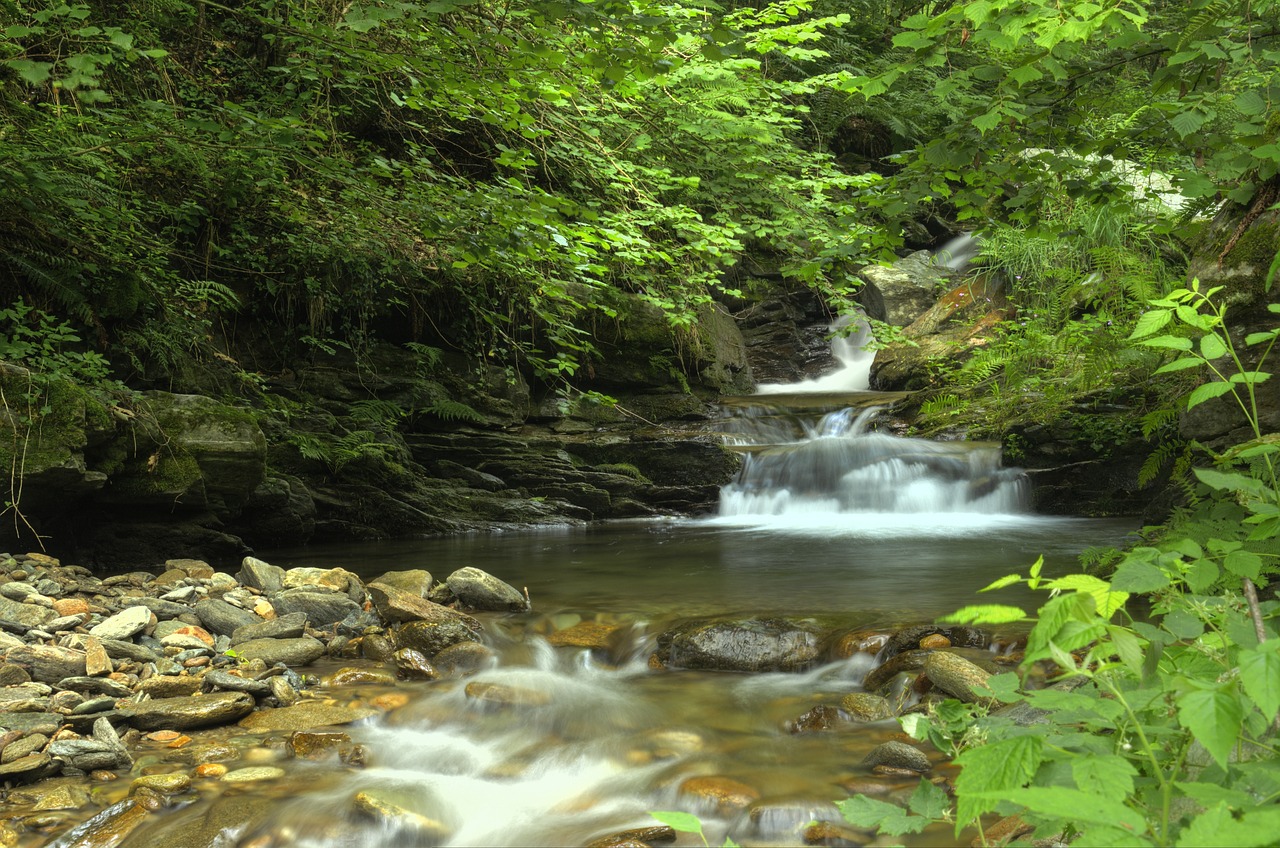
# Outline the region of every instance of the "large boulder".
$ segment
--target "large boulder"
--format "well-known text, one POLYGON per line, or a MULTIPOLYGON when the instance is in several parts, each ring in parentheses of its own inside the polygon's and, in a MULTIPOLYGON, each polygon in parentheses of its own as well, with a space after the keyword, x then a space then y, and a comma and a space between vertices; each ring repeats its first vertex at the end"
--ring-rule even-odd
POLYGON ((658 641, 658 656, 668 667, 749 672, 778 671, 797 671, 809 668, 819 659, 821 640, 818 630, 810 624, 779 619, 753 619, 745 619, 689 623, 662 634, 658 641))
POLYGON ((922 250, 909 255, 888 266, 874 265, 862 269, 858 274, 864 283, 856 298, 869 317, 900 327, 907 327, 933 306, 940 294, 950 288, 951 270, 935 262, 932 252, 922 250))

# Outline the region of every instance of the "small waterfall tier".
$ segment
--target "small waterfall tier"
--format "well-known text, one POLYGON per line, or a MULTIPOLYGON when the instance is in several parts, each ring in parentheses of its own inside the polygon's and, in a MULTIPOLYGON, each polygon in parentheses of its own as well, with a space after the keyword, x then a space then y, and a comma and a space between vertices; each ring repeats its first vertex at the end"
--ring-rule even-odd
POLYGON ((733 448, 745 453, 743 466, 736 480, 721 491, 720 516, 856 513, 1015 513, 1025 511, 1026 477, 1019 469, 1002 468, 1000 445, 990 442, 942 442, 898 437, 868 430, 868 424, 880 409, 876 406, 857 411, 852 407, 823 415, 814 426, 802 426, 805 432, 799 439, 783 443, 775 441, 785 425, 776 415, 738 416, 733 448), (753 423, 760 425, 754 440, 747 431, 753 423))

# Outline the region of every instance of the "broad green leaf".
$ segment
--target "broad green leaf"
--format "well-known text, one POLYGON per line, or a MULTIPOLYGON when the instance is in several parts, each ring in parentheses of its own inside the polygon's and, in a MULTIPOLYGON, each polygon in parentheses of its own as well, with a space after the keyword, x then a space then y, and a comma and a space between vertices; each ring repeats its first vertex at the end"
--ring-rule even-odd
POLYGON ((1246 345, 1253 345, 1276 339, 1279 331, 1273 330, 1272 331, 1251 333, 1247 335, 1245 341, 1246 345))
POLYGON ((1271 378, 1271 374, 1267 372, 1257 371, 1243 371, 1232 374, 1229 379, 1232 383, 1245 384, 1256 384, 1264 382, 1271 378))
POLYGON ((1146 821, 1142 814, 1128 807, 1120 800, 1064 787, 1028 787, 1009 790, 1003 794, 991 791, 980 793, 983 797, 998 797, 1002 800, 1025 807, 1028 811, 1057 820, 1121 827, 1135 834, 1146 833, 1146 821))
POLYGON ((8 59, 0 63, 11 68, 27 83, 33 85, 39 85, 49 79, 53 67, 52 63, 23 59, 8 59))
POLYGON ((1254 806, 1256 802, 1252 795, 1240 789, 1222 786, 1207 782, 1176 782, 1177 788, 1189 797, 1208 809, 1219 803, 1223 803, 1235 809, 1244 809, 1254 806))
POLYGON ((1194 562, 1184 577, 1188 587, 1194 593, 1203 593, 1219 579, 1220 570, 1217 564, 1210 559, 1204 558, 1194 562))
POLYGON ((1207 115, 1195 110, 1187 110, 1175 114, 1170 120, 1170 125, 1178 134, 1181 139, 1197 131, 1203 126, 1207 119, 1207 115))
POLYGON ((845 820, 858 827, 876 829, 881 833, 894 836, 921 831, 930 823, 929 819, 913 815, 898 806, 861 795, 856 795, 838 803, 838 807, 845 820))
POLYGON ((1010 672, 1006 672, 993 675, 974 689, 980 694, 987 693, 987 697, 992 697, 1003 703, 1014 703, 1025 699, 1020 689, 1022 683, 1017 674, 1010 672))
POLYGON ((1088 594, 1094 599, 1098 615, 1104 619, 1109 619, 1112 614, 1123 607, 1129 596, 1125 591, 1113 590, 1110 584, 1098 578, 1083 574, 1070 574, 1047 583, 1048 588, 1055 590, 1073 590, 1088 594))
POLYGON ((992 810, 1004 798, 1006 793, 1023 786, 1031 780, 1043 759, 1043 744, 1040 738, 1033 736, 1017 736, 966 750, 954 760, 963 770, 955 780, 958 796, 958 824, 966 824, 982 813, 992 810))
POLYGON ((1217 490, 1234 491, 1252 495, 1261 498, 1266 496, 1267 488, 1265 484, 1256 478, 1244 474, 1224 472, 1206 468, 1194 468, 1193 472, 1199 480, 1212 488, 1217 490))
POLYGON ((1128 339, 1133 340, 1140 339, 1153 333, 1165 326, 1171 320, 1172 314, 1169 309, 1154 309, 1142 314, 1128 339))
POLYGON ((912 812, 928 819, 941 819, 950 806, 950 800, 944 791, 929 781, 922 779, 909 801, 909 807, 912 812))
POLYGON ((1274 720, 1280 710, 1280 640, 1272 639, 1255 647, 1241 650, 1238 657, 1240 678, 1245 692, 1259 709, 1268 721, 1274 720))
POLYGON ((649 815, 679 832, 696 833, 702 833, 702 824, 699 818, 692 814, 680 811, 651 811, 649 815))
POLYGON ((1219 336, 1215 334, 1207 334, 1201 338, 1200 345, 1200 353, 1206 359, 1211 360, 1219 358, 1227 353, 1227 346, 1219 336))
POLYGON ((1197 816, 1179 835, 1177 848, 1252 848, 1256 846, 1272 846, 1276 844, 1276 834, 1280 827, 1280 810, 1274 807, 1250 810, 1238 819, 1233 816, 1224 800, 1197 816))
POLYGON ((973 624, 1003 624, 1026 620, 1027 616, 1026 612, 1020 608, 1006 605, 969 605, 938 619, 939 622, 973 624))
POLYGON ((1078 788, 1083 792, 1117 799, 1126 797, 1134 792, 1134 777, 1139 773, 1129 761, 1118 755, 1078 757, 1071 761, 1072 774, 1078 788))
POLYGON ((1140 640, 1131 630, 1118 626, 1108 625, 1106 630, 1121 661, 1135 677, 1142 677, 1143 663, 1144 658, 1140 640))
POLYGON ((1202 384, 1192 391, 1188 398, 1187 408, 1191 409, 1208 400, 1230 393, 1233 389, 1233 383, 1219 381, 1202 384))
POLYGON ((1262 566, 1262 560, 1257 554, 1243 550, 1236 550, 1227 554, 1223 561, 1223 567, 1228 571, 1236 576, 1249 578, 1255 581, 1259 578, 1262 566))
POLYGON ((1164 365, 1157 369, 1155 373, 1166 373, 1188 369, 1204 365, 1205 363, 1203 359, 1193 356, 1178 359, 1164 365))
POLYGON ((1020 582, 1022 578, 1019 574, 1010 574, 994 581, 978 591, 982 592, 993 591, 1020 582))
POLYGON ((1190 691, 1177 699, 1177 705, 1179 720, 1205 748, 1222 768, 1226 768, 1229 754, 1240 735, 1244 712, 1239 699, 1229 692, 1219 689, 1190 691))
POLYGON ((1168 574, 1162 569, 1152 563, 1134 559, 1126 559, 1117 569, 1111 580, 1111 588, 1130 592, 1143 593, 1155 592, 1168 587, 1171 582, 1168 574))
POLYGON ((1143 340, 1141 344, 1152 347, 1189 351, 1193 348, 1193 343, 1190 339, 1183 337, 1165 335, 1143 340))

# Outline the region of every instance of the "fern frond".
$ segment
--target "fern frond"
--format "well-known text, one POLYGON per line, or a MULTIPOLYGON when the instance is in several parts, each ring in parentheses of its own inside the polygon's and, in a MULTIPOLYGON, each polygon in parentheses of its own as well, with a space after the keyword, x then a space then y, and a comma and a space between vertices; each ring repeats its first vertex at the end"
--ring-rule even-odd
POLYGON ((482 423, 486 420, 483 415, 464 403, 448 399, 439 400, 427 407, 423 407, 420 411, 429 414, 446 421, 465 421, 475 423, 482 423))

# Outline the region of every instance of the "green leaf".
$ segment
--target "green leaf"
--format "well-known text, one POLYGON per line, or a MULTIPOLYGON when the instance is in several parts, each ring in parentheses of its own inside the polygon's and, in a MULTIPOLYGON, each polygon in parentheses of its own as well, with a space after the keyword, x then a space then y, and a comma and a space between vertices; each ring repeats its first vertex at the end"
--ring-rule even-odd
POLYGON ((1212 807, 1219 803, 1223 803, 1235 809, 1245 809, 1254 806, 1256 802, 1250 794, 1242 790, 1206 782, 1176 782, 1177 788, 1207 809, 1212 807))
POLYGON ((1280 710, 1280 640, 1271 639, 1255 647, 1241 650, 1238 656, 1238 663, 1241 682, 1246 693, 1268 721, 1273 721, 1280 710))
POLYGON ((1111 638, 1113 647, 1123 663, 1135 677, 1141 677, 1143 673, 1143 664, 1144 658, 1140 640, 1132 631, 1122 627, 1112 625, 1108 625, 1106 629, 1111 638))
POLYGON ((1227 554, 1223 561, 1223 567, 1229 572, 1240 577, 1246 577, 1252 580, 1258 580, 1262 566, 1262 560, 1257 554, 1243 550, 1236 550, 1227 554))
POLYGON ((0 63, 12 68, 26 83, 33 85, 39 85, 49 79, 53 67, 52 63, 23 59, 8 59, 0 63))
POLYGON ((1201 338, 1200 345, 1200 352, 1205 359, 1210 360, 1219 358, 1227 353, 1227 346, 1219 336, 1215 334, 1207 334, 1201 338))
POLYGON ((1239 699, 1229 692, 1217 689, 1191 691, 1177 699, 1177 705, 1179 720, 1205 748, 1222 768, 1226 769, 1229 753, 1240 735, 1244 712, 1239 699))
POLYGON ((1185 337, 1171 336, 1166 335, 1144 340, 1140 344, 1152 347, 1165 348, 1188 351, 1193 348, 1193 344, 1191 340, 1185 337))
POLYGON ((1202 468, 1194 468, 1193 472, 1198 479, 1215 490, 1235 491, 1261 498, 1267 496, 1268 488, 1264 483, 1256 478, 1244 474, 1223 472, 1212 469, 1202 468))
POLYGON ((1006 605, 969 605, 938 619, 939 622, 973 624, 1002 624, 1023 621, 1027 618, 1026 612, 1020 608, 1006 605))
POLYGON ((877 829, 880 833, 894 836, 909 833, 918 833, 931 823, 929 819, 912 815, 898 806, 861 795, 857 795, 836 804, 845 820, 858 827, 877 829))
POLYGON ((1146 831, 1146 822, 1143 816, 1120 801, 1065 787, 1028 787, 1011 790, 1004 794, 989 792, 980 793, 988 798, 993 796, 1024 807, 1029 811, 1057 820, 1121 827, 1139 836, 1146 831))
POLYGON ((677 831, 691 833, 702 833, 702 827, 700 819, 695 815, 680 811, 651 811, 649 815, 677 831))
POLYGON ((1020 582, 1022 578, 1017 574, 1010 574, 996 580, 985 587, 979 590, 979 592, 986 592, 995 590, 1009 586, 1020 582))
POLYGON ((1132 764, 1123 757, 1116 755, 1095 756, 1079 757, 1071 760, 1072 776, 1080 790, 1091 794, 1114 798, 1124 798, 1134 792, 1134 778, 1138 773, 1132 764))
POLYGON ((1195 110, 1187 110, 1175 114, 1170 120, 1171 127, 1178 133, 1179 137, 1184 139, 1189 135, 1199 130, 1207 120, 1207 115, 1195 110))
POLYGON ((1204 365, 1205 363, 1203 359, 1193 356, 1178 359, 1164 365, 1157 369, 1155 373, 1166 373, 1188 369, 1204 365))
POLYGON ((1172 316, 1171 310, 1166 309, 1154 309, 1142 314, 1128 340, 1135 340, 1150 335, 1168 324, 1172 316))
POLYGON ((1220 802, 1195 818, 1179 835, 1177 848, 1249 848, 1275 845, 1275 835, 1280 826, 1280 809, 1274 808, 1248 811, 1238 819, 1233 816, 1225 802, 1220 802))
POLYGON ((1275 339, 1280 331, 1272 330, 1273 331, 1249 333, 1246 337, 1245 342, 1247 346, 1250 346, 1275 339))
POLYGON ((963 770, 956 779, 958 798, 958 824, 966 824, 982 813, 992 810, 1005 797, 1005 793, 1023 786, 1031 780, 1043 759, 1043 741, 1037 736, 1019 736, 991 743, 964 751, 955 761, 963 770))
POLYGON ((934 820, 941 819, 950 807, 950 801, 946 793, 928 780, 922 779, 909 801, 909 807, 912 812, 925 818, 934 820))
POLYGON ((1227 394, 1233 390, 1233 384, 1229 382, 1210 382, 1197 387, 1188 397, 1187 406, 1188 410, 1208 400, 1227 394))
POLYGON ((1129 592, 1146 593, 1158 591, 1168 587, 1171 583, 1168 573, 1150 562, 1130 558, 1121 563, 1112 578, 1111 583, 1112 588, 1129 592))

